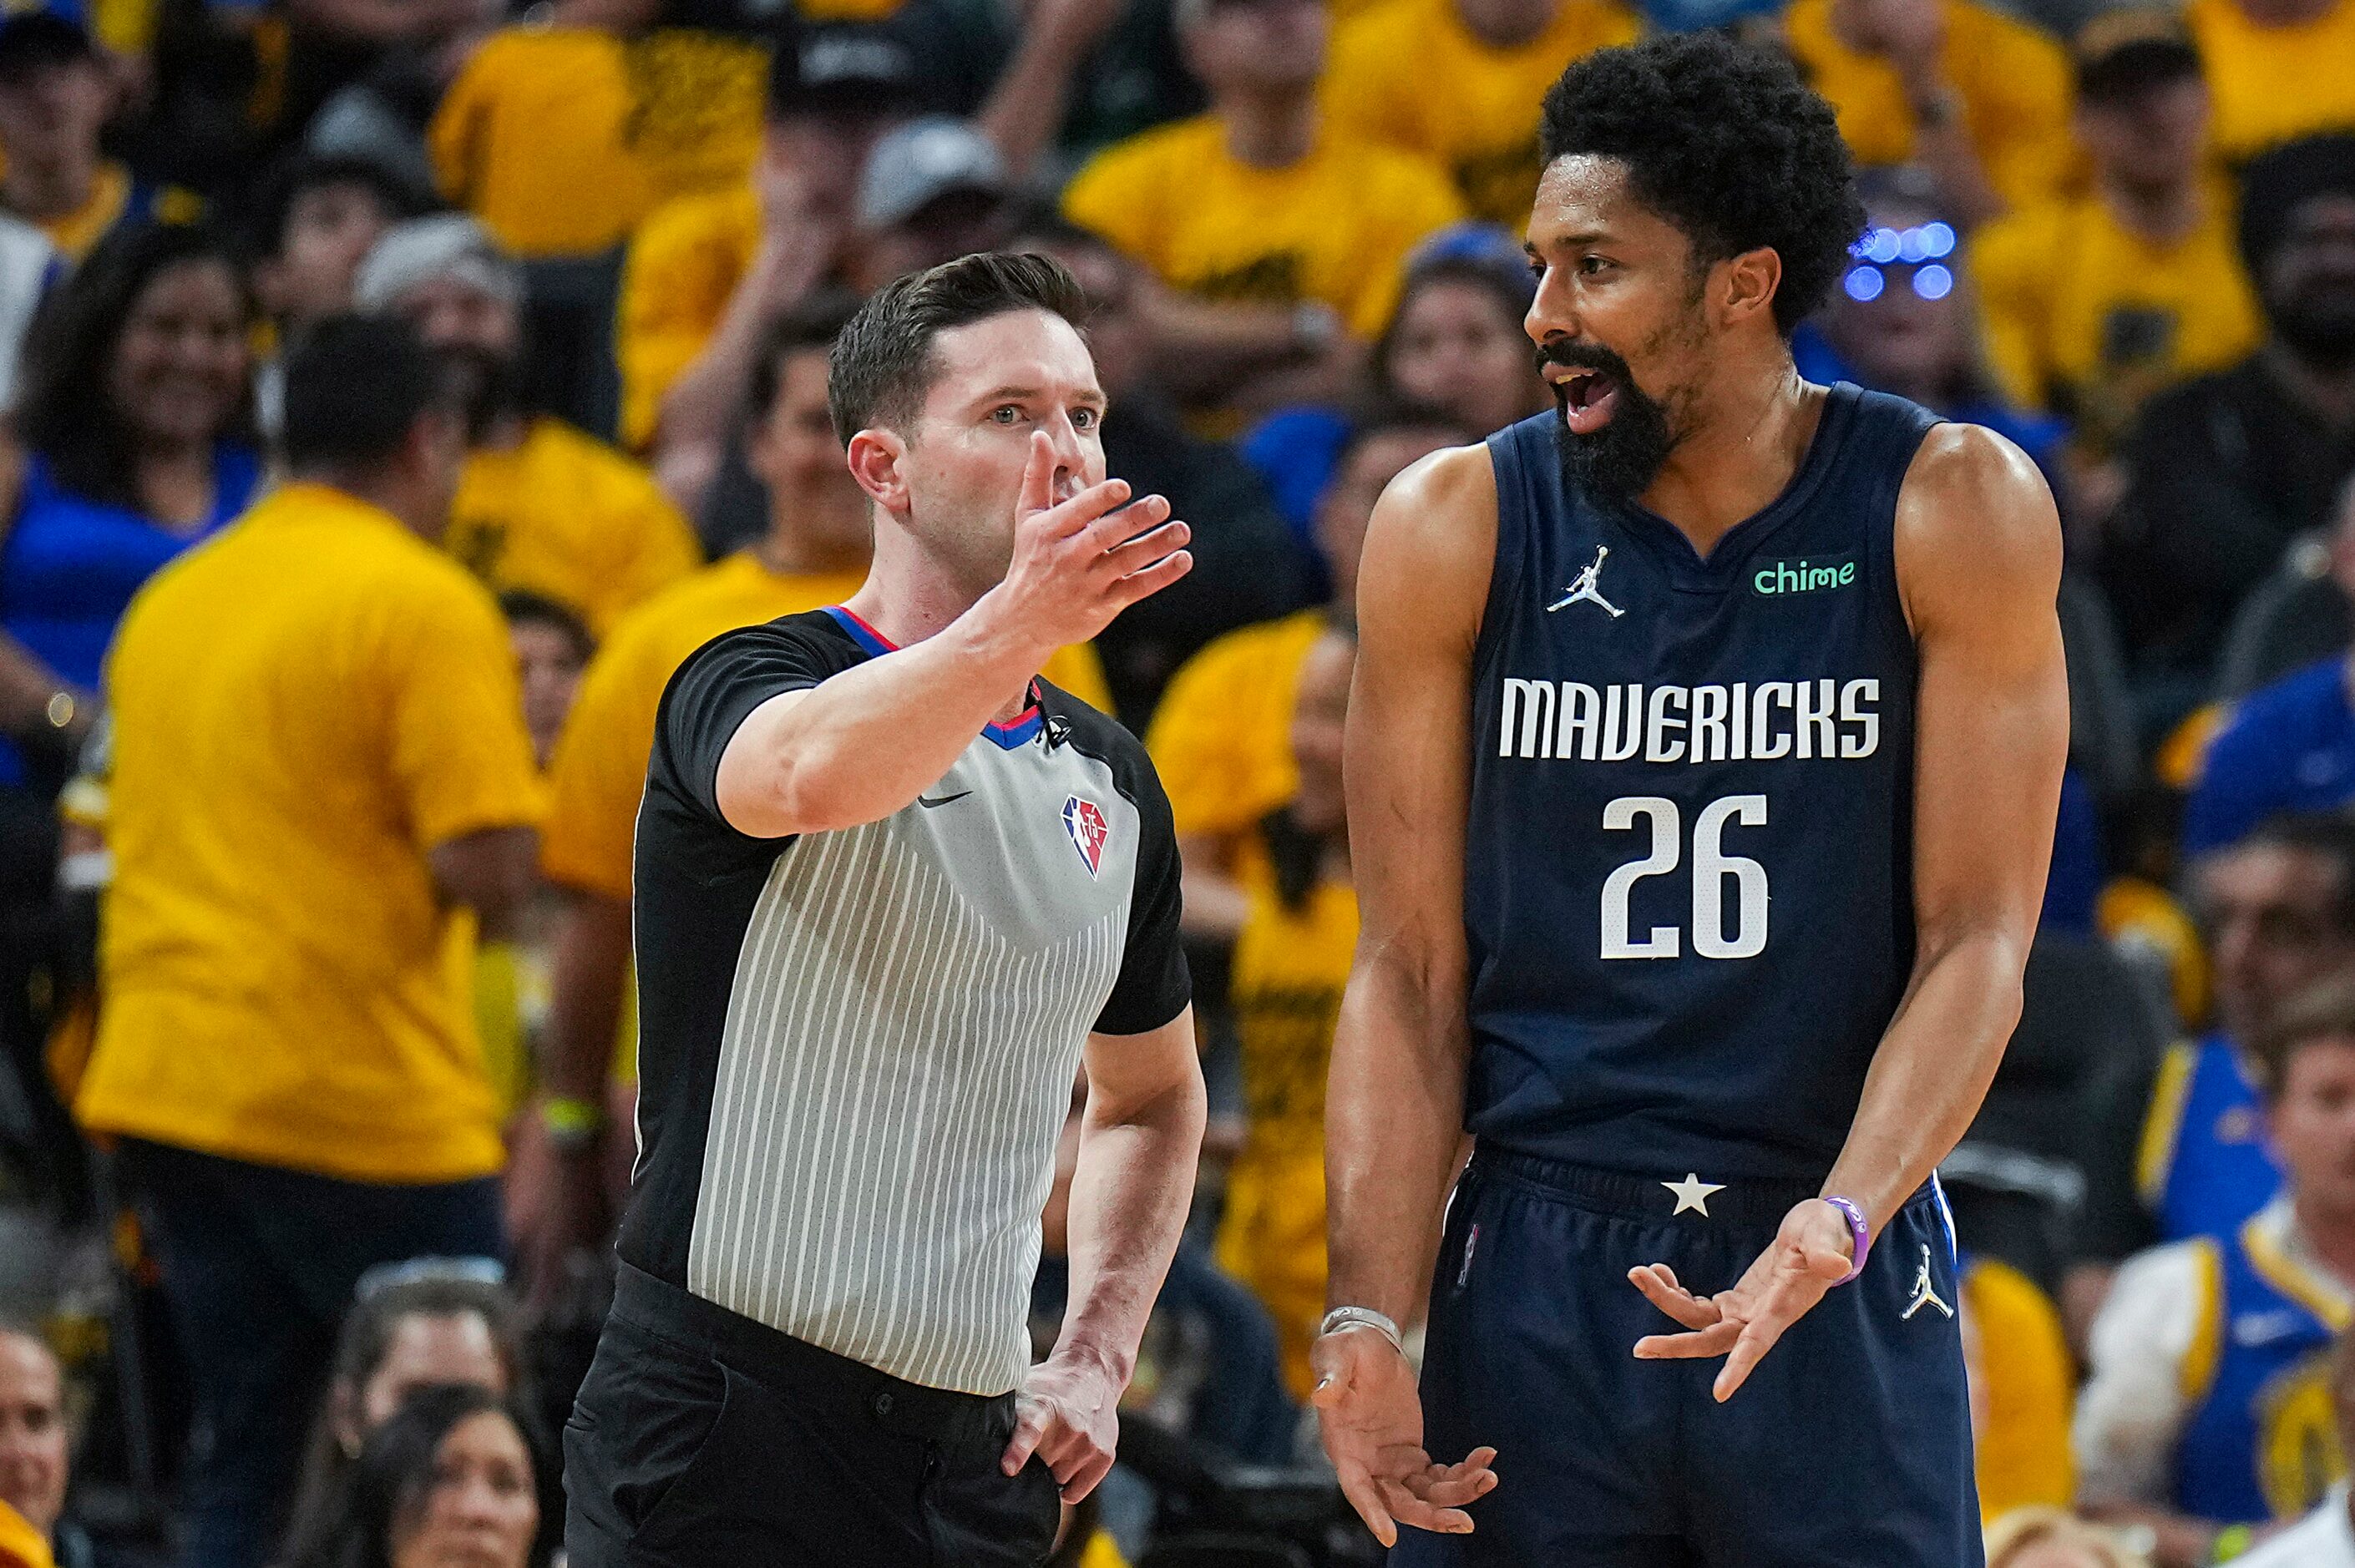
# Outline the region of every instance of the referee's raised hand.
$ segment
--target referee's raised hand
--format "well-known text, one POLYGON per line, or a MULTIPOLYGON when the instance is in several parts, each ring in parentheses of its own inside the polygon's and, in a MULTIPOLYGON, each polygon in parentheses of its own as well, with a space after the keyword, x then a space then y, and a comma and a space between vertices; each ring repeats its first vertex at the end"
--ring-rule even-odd
POLYGON ((1171 518, 1168 501, 1154 493, 1131 501, 1131 486, 1113 478, 1059 497, 1058 459, 1050 438, 1041 430, 1033 434, 1018 504, 1012 557, 1004 581, 986 597, 998 599, 1012 620, 1036 636, 1046 650, 1092 641, 1124 609, 1180 579, 1191 567, 1188 524, 1171 518))

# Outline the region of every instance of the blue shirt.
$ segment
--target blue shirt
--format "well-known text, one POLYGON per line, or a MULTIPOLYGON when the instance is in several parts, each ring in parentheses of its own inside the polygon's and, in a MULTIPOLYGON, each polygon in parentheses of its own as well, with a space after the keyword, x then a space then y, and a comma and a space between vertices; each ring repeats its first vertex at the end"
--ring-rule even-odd
POLYGON ((2273 1199, 2282 1187, 2281 1171, 2264 1141, 2260 1097, 2236 1046, 2220 1032, 2193 1044, 2180 1041, 2170 1047, 2159 1069, 2137 1159, 2137 1185, 2163 1241, 2230 1234, 2273 1199))
POLYGON ((1467 1127, 1497 1147, 1635 1174, 1818 1181, 1846 1139, 1869 1065, 1905 988, 1913 955, 1912 815, 1916 652, 1897 593, 1892 528, 1902 478, 1934 417, 1903 401, 1844 385, 1830 389, 1811 447, 1782 496, 1728 533, 1704 558, 1674 524, 1630 502, 1576 487, 1562 472, 1550 410, 1488 438, 1498 493, 1496 560, 1474 661, 1465 902, 1470 971, 1467 1127))
POLYGON ((2182 849, 2189 857, 2230 845, 2271 816, 2287 810, 2329 810, 2355 798, 2355 709, 2349 705, 2346 660, 2337 654, 2275 681, 2246 697, 2211 744, 2186 810, 2182 849))
MULTIPOLYGON (((259 458, 244 447, 223 443, 215 453, 216 498, 210 513, 193 532, 169 530, 132 509, 88 498, 60 487, 45 459, 34 454, 26 464, 16 514, 0 551, 0 626, 65 682, 91 689, 100 684, 105 654, 123 613, 140 588, 166 562, 245 510, 262 476, 259 458)), ((22 785, 27 779, 23 755, 14 744, 0 738, 0 786, 22 785)))

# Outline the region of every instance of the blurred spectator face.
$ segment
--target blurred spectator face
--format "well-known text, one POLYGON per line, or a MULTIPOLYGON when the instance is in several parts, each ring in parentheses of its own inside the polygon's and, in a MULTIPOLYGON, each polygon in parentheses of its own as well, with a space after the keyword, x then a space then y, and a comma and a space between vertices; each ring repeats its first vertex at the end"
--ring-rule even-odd
POLYGON ((1015 517, 1034 432, 1044 431, 1051 440, 1056 466, 1050 494, 1056 503, 1105 478, 1100 424, 1105 402, 1087 348, 1076 329, 1058 315, 1027 309, 1007 313, 939 333, 932 344, 932 379, 923 403, 906 433, 900 463, 910 524, 976 596, 1002 580, 1011 561, 1015 517))
POLYGON ((1460 437, 1446 429, 1402 428, 1377 432, 1356 443, 1319 502, 1315 521, 1316 542, 1325 555, 1335 583, 1337 603, 1353 607, 1358 567, 1371 513, 1390 482, 1408 466, 1433 452, 1456 443, 1460 437))
POLYGON ((2212 854, 2196 871, 2201 912, 2210 935, 2218 1020, 2229 1035, 2244 1041, 2256 1035, 2283 1000, 2331 973, 2355 966, 2355 935, 2339 927, 2337 911, 2341 895, 2340 873, 2327 855, 2289 846, 2257 843, 2212 854))
POLYGON ((482 440, 496 416, 515 406, 522 386, 522 313, 515 303, 453 274, 444 274, 423 281, 402 291, 393 302, 394 309, 413 323, 425 344, 464 367, 465 414, 470 437, 482 440))
POLYGON ((764 137, 765 156, 780 167, 793 171, 801 182, 813 213, 836 221, 847 222, 853 212, 860 175, 877 142, 900 121, 897 116, 831 109, 822 112, 798 113, 769 122, 764 137))
POLYGON ((256 267, 256 282, 272 313, 295 327, 352 308, 353 278, 362 260, 396 219, 378 192, 364 184, 328 184, 301 191, 289 205, 278 252, 256 267))
POLYGON ((517 620, 510 621, 510 640, 517 657, 521 683, 524 715, 539 766, 547 767, 576 694, 585 662, 581 645, 568 630, 547 620, 517 620))
POLYGON ((1928 210, 1892 207, 1871 213, 1866 246, 1881 232, 1898 238, 1880 243, 1879 250, 1904 245, 1886 261, 1870 259, 1877 251, 1853 258, 1822 317, 1825 336, 1869 385, 1910 390, 1945 387, 1976 365, 1977 346, 1972 315, 1953 270, 1953 229, 1928 210))
POLYGON ((1312 833, 1340 832, 1347 821, 1342 776, 1343 738, 1356 652, 1356 639, 1340 631, 1328 631, 1313 645, 1301 669, 1290 738, 1299 780, 1292 810, 1299 827, 1312 833))
POLYGON ((68 1439, 62 1407, 62 1378, 59 1364, 46 1344, 21 1332, 0 1332, 0 1498, 45 1537, 50 1534, 62 1512, 68 1480, 68 1439))
POLYGON ((2266 1115, 2271 1146, 2280 1159, 2300 1206, 2339 1221, 2355 1220, 2355 1037, 2340 1036, 2306 1043, 2290 1057, 2266 1115))
MULTIPOLYGON (((0 146, 9 164, 39 173, 96 164, 99 155, 99 135, 110 111, 111 90, 102 69, 94 58, 42 62, 22 72, 0 76, 0 146)), ((32 213, 33 217, 47 217, 49 213, 32 213)))
POLYGON ((1290 97, 1312 90, 1324 71, 1329 22, 1323 0, 1200 0, 1199 11, 1188 18, 1181 37, 1187 64, 1213 97, 1290 97))
POLYGON ((488 1410, 473 1415, 453 1426, 438 1450, 430 1489, 413 1506, 412 1514, 396 1524, 389 1557, 391 1568, 525 1568, 539 1520, 530 1455, 515 1425, 505 1414, 488 1410))
POLYGON ((1497 295, 1464 280, 1438 279, 1410 289, 1391 334, 1389 358, 1391 389, 1409 403, 1441 409, 1482 433, 1501 429, 1539 408, 1540 387, 1534 376, 1526 340, 1497 295))
POLYGON ((2355 196, 2330 194, 2311 196, 2292 209, 2283 237, 2267 263, 2261 282, 2266 312, 2279 338, 2305 356, 2339 367, 2355 362, 2355 196))
POLYGON ((2211 103, 2206 83, 2194 75, 2150 84, 2109 101, 2081 101, 2075 132, 2099 175, 2136 190, 2165 191, 2195 175, 2203 155, 2211 103))
POLYGON ((410 1313, 393 1325, 381 1362, 353 1398, 342 1436, 347 1452, 356 1452, 367 1436, 389 1419, 415 1390, 442 1383, 481 1386, 504 1397, 509 1391, 507 1373, 489 1325, 475 1312, 447 1314, 410 1313))
POLYGON ((827 402, 827 350, 813 345, 788 350, 779 361, 777 393, 765 418, 748 434, 746 459, 771 493, 772 507, 783 509, 785 524, 819 556, 830 557, 866 551, 871 540, 871 514, 867 498, 847 469, 842 445, 833 430, 827 402))
POLYGON ((208 443, 227 429, 243 402, 249 368, 247 323, 239 284, 227 264, 205 258, 165 267, 133 298, 106 372, 108 400, 139 443, 184 447, 208 443))
POLYGON ((954 190, 935 198, 902 222, 866 237, 860 258, 860 281, 868 293, 900 276, 935 266, 970 253, 995 249, 1004 231, 1007 204, 994 191, 954 190))

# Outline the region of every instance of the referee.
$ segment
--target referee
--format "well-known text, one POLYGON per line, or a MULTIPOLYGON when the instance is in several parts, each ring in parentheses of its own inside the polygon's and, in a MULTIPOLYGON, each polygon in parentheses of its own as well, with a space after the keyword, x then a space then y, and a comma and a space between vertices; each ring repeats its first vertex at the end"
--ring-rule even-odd
POLYGON ((1167 804, 1138 742, 1032 672, 1188 569, 1186 525, 1103 474, 1103 395, 1078 329, 1083 298, 1063 269, 1038 257, 985 253, 896 281, 859 310, 833 349, 829 401, 852 471, 874 502, 873 567, 847 603, 725 634, 688 659, 664 694, 635 842, 635 920, 641 992, 639 1157, 621 1233, 617 1298, 566 1434, 567 1542, 573 1565, 1033 1565, 1050 1552, 1063 1500, 1083 1498, 1112 1466, 1118 1402, 1189 1202, 1204 1111, 1178 930, 1178 867, 1167 804), (1090 1087, 1071 1208, 1071 1304, 1054 1353, 1032 1367, 1025 1319, 1059 1131, 1082 1056, 1090 1087))

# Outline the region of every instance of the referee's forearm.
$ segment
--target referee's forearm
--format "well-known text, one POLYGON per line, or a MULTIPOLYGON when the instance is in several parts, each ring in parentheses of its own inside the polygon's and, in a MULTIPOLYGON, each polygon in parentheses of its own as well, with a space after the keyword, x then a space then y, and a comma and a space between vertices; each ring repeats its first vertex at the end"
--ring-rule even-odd
POLYGON ((1460 1001, 1433 997, 1422 979, 1379 957, 1362 963, 1346 995, 1330 1064, 1327 1119, 1328 1305, 1369 1307, 1403 1324, 1417 1315, 1436 1253, 1441 1213, 1461 1143, 1465 1062, 1469 1042, 1460 1001))
POLYGON ((1100 1364, 1124 1388, 1133 1372, 1138 1345, 1177 1246, 1192 1198, 1207 1106, 1198 1071, 1143 1104, 1102 1116, 1092 1103, 1084 1121, 1070 1200, 1071 1301, 1054 1354, 1084 1357, 1100 1364))
POLYGON ((1864 1208, 1876 1234, 1955 1147, 1977 1114, 2020 1013, 2025 940, 1992 928, 1977 928, 1939 944, 1925 933, 1923 958, 1870 1068, 1854 1123, 1823 1192, 1849 1198, 1864 1208))

